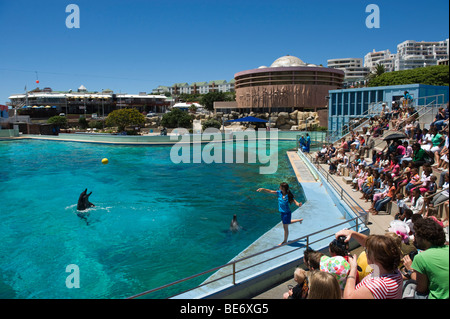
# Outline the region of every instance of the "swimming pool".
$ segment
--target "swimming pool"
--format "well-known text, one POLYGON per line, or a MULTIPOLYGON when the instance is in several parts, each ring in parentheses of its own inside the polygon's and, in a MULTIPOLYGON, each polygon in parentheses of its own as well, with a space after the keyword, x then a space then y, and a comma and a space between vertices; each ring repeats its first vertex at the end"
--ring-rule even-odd
POLYGON ((295 141, 278 141, 278 172, 271 175, 259 175, 260 164, 173 164, 169 157, 171 146, 125 146, 64 142, 20 140, 0 142, 0 160, 2 164, 0 178, 0 204, 2 215, 0 226, 0 298, 123 298, 188 276, 227 262, 279 222, 276 198, 255 192, 258 187, 276 188, 282 180, 288 182, 297 198, 302 200, 303 193, 287 160, 286 151, 295 147, 295 141), (89 211, 85 219, 77 216, 76 204, 79 194, 86 188, 93 193, 90 199, 96 206, 89 211), (65 271, 69 264, 78 265, 80 272, 80 288, 66 288, 66 278, 71 274, 65 271), (234 213, 243 228, 239 233, 231 233, 228 228, 234 213), (100 160, 106 156, 109 160, 109 165, 103 165, 100 160))

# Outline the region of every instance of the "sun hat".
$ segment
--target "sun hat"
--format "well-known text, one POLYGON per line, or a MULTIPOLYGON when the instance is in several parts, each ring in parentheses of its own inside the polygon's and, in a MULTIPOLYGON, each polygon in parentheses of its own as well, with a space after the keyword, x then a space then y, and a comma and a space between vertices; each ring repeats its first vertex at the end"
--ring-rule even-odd
POLYGON ((390 226, 388 229, 389 232, 395 233, 399 236, 401 237, 403 242, 408 243, 409 241, 409 237, 410 229, 408 225, 404 222, 400 220, 394 220, 390 222, 390 226))

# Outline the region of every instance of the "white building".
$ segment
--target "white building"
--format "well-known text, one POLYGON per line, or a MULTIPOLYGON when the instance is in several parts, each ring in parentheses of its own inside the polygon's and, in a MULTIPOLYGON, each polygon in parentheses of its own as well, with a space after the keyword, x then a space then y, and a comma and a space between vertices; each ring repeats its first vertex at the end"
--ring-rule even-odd
POLYGON ((394 62, 396 55, 397 54, 391 54, 390 50, 375 51, 375 48, 373 51, 366 54, 364 58, 364 67, 365 67, 369 68, 371 72, 375 70, 377 64, 383 65, 385 68, 386 72, 390 72, 394 70, 394 62))
POLYGON ((344 58, 340 59, 331 59, 327 60, 327 65, 329 68, 333 68, 341 70, 345 72, 344 82, 352 82, 364 80, 366 76, 370 73, 370 69, 363 66, 363 62, 361 58, 344 58))
POLYGON ((168 92, 173 95, 184 94, 206 94, 213 91, 220 92, 234 92, 235 88, 235 80, 233 79, 228 82, 225 80, 218 80, 207 82, 194 82, 190 84, 186 83, 176 83, 169 87, 165 86, 159 86, 151 92, 155 94, 159 94, 163 93, 168 92))
POLYGON ((401 70, 406 70, 433 65, 437 65, 440 60, 444 60, 449 58, 449 38, 443 41, 431 42, 408 40, 397 45, 397 55, 394 62, 394 68, 396 71, 401 70))
POLYGON ((41 90, 39 88, 19 94, 14 94, 9 97, 10 101, 9 105, 15 108, 21 108, 25 112, 30 112, 43 109, 50 111, 54 110, 70 114, 87 114, 95 113, 107 115, 114 110, 122 108, 135 108, 142 112, 149 112, 164 113, 167 109, 169 105, 166 96, 162 95, 146 94, 144 91, 138 94, 116 93, 110 90, 94 91, 88 91, 82 84, 76 92, 72 91, 54 91, 50 88, 45 88, 41 90))

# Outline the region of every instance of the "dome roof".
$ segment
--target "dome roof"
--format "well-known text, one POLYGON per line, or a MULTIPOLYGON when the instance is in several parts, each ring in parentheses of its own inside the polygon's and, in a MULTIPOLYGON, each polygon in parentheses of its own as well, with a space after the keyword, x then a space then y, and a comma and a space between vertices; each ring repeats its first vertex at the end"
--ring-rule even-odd
POLYGON ((276 60, 272 63, 271 67, 289 67, 299 66, 303 66, 307 65, 300 59, 294 56, 287 55, 282 57, 281 57, 276 60))
POLYGON ((258 67, 258 69, 268 68, 266 67, 268 66, 263 66, 265 65, 258 67))

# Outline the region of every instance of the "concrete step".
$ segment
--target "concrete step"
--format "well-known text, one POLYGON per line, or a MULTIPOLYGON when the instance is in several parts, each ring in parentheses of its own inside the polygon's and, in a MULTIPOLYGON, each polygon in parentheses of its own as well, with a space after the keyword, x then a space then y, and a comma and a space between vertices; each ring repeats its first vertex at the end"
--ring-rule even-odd
POLYGON ((352 177, 344 177, 346 176, 342 177, 342 180, 347 184, 351 184, 353 179, 352 177))

